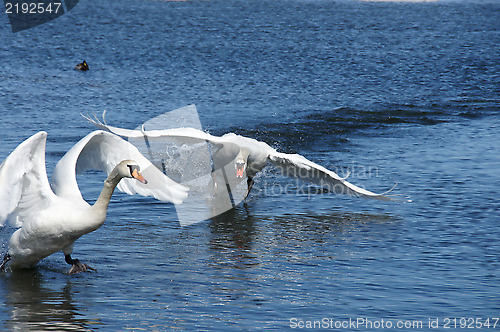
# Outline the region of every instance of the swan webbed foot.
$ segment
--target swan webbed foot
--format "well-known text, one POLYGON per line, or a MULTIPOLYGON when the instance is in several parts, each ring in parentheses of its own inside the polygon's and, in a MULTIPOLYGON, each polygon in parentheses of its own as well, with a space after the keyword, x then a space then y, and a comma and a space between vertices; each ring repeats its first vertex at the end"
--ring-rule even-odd
POLYGON ((84 272, 97 271, 97 270, 86 264, 81 262, 77 259, 72 259, 70 255, 65 255, 65 260, 68 264, 72 265, 70 269, 67 273, 68 275, 72 275, 77 273, 84 272))
POLYGON ((78 263, 73 264, 69 271, 66 273, 69 275, 71 275, 82 272, 97 271, 97 270, 84 263, 80 262, 76 262, 78 263))

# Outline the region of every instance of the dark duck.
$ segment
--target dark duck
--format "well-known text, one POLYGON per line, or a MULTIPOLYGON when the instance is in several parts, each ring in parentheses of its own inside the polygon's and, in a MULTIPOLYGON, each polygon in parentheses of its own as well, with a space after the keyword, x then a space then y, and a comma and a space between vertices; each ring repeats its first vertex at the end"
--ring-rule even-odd
POLYGON ((89 70, 89 67, 85 60, 83 62, 76 65, 75 68, 76 70, 80 70, 85 71, 89 70))

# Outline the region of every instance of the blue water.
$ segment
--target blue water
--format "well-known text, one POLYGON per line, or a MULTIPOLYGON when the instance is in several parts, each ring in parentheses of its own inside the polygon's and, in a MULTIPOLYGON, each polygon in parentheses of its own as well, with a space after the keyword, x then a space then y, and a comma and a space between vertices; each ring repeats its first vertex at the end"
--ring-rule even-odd
MULTIPOLYGON (((380 193, 399 183, 394 192, 411 198, 410 203, 390 203, 324 194, 278 175, 272 168, 264 170, 247 202, 221 216, 187 227, 180 227, 174 206, 143 197, 114 194, 104 226, 78 240, 73 254, 99 271, 69 276, 61 253, 45 259, 33 270, 0 274, 1 330, 151 330, 204 330, 211 331, 268 329, 281 330, 325 319, 341 323, 360 318, 394 323, 376 330, 396 330, 396 322, 417 323, 412 330, 430 330, 429 321, 438 319, 438 328, 453 327, 454 317, 485 321, 500 316, 500 230, 499 225, 500 111, 500 4, 496 1, 440 1, 433 3, 379 3, 317 0, 233 1, 82 1, 69 13, 47 24, 13 35, 5 15, 0 15, 0 160, 25 139, 39 130, 48 131, 47 168, 50 175, 56 162, 74 143, 94 129, 79 115, 106 112, 110 124, 130 129, 166 111, 196 103, 204 129, 218 136, 230 131, 262 140, 284 152, 299 153, 339 173, 351 171, 351 182, 380 193), (88 73, 72 70, 84 58, 90 66, 88 73)), ((91 173, 78 179, 83 195, 91 201, 97 197, 104 175, 91 173)), ((3 251, 13 229, 6 226, 0 233, 3 251)), ((362 324, 356 330, 371 330, 362 324)))

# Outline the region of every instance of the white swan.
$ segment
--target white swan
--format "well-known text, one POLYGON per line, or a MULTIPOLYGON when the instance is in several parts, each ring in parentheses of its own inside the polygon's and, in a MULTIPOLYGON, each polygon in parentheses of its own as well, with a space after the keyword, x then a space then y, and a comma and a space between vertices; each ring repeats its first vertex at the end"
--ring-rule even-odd
POLYGON ((101 123, 97 118, 83 117, 102 129, 107 130, 123 137, 132 138, 142 138, 150 141, 155 139, 162 140, 174 139, 178 142, 185 142, 192 145, 193 141, 208 142, 218 147, 213 153, 214 165, 217 160, 223 160, 220 167, 232 156, 236 155, 235 161, 235 173, 231 179, 242 179, 246 177, 248 187, 245 198, 249 193, 254 183, 253 178, 269 163, 278 167, 285 175, 314 183, 329 191, 334 193, 381 200, 394 200, 386 194, 394 189, 394 187, 382 194, 377 194, 359 187, 347 181, 334 172, 315 163, 298 154, 288 154, 278 152, 267 144, 254 139, 230 133, 217 137, 193 128, 180 128, 145 131, 143 127, 142 130, 128 130, 107 125, 105 121, 101 123), (234 149, 235 145, 239 149, 235 155, 234 149))
POLYGON ((8 251, 0 265, 0 270, 4 270, 8 262, 12 269, 32 266, 42 259, 58 251, 63 251, 66 262, 72 266, 68 273, 71 274, 94 269, 76 259, 71 258, 74 242, 83 235, 98 229, 105 221, 108 205, 115 187, 129 194, 149 195, 164 201, 179 203, 187 197, 187 188, 174 182, 158 170, 132 145, 116 135, 102 131, 95 131, 86 136, 67 152, 57 164, 52 177, 52 188, 47 177, 45 163, 45 148, 47 133, 42 131, 25 140, 7 157, 0 167, 0 227, 8 220, 16 227, 20 227, 10 238, 8 251), (106 171, 108 175, 101 193, 94 205, 90 206, 82 197, 76 179, 76 174, 90 169, 106 171))

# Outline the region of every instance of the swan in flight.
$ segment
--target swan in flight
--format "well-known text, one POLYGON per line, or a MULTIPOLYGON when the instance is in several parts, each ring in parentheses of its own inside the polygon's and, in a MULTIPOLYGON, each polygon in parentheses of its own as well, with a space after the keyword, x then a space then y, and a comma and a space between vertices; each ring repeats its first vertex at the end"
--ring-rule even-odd
POLYGON ((91 133, 82 139, 67 152, 56 165, 50 185, 47 176, 45 162, 45 149, 47 133, 42 131, 32 136, 19 145, 5 160, 0 166, 0 227, 8 220, 15 227, 19 227, 10 238, 8 251, 0 264, 0 270, 4 271, 8 262, 11 269, 30 267, 49 255, 62 250, 66 262, 72 266, 67 273, 72 274, 95 269, 71 257, 74 243, 80 237, 99 228, 105 221, 108 206, 115 188, 127 193, 154 197, 160 200, 178 204, 187 197, 187 188, 171 180, 154 166, 132 144, 113 134, 99 130, 91 133), (76 179, 76 174, 90 169, 106 171, 108 175, 101 193, 95 203, 91 207, 82 197, 76 179))
POLYGON ((192 128, 178 128, 159 130, 144 130, 144 126, 139 130, 130 130, 107 125, 104 118, 105 112, 101 123, 96 117, 83 116, 89 121, 100 128, 129 139, 145 139, 147 143, 153 140, 166 140, 173 139, 177 142, 192 144, 196 142, 209 142, 217 148, 212 151, 213 164, 217 166, 217 160, 224 161, 218 163, 220 168, 234 155, 234 174, 230 177, 224 176, 227 185, 228 180, 247 179, 247 189, 245 197, 247 197, 254 183, 254 177, 269 163, 281 170, 283 174, 313 183, 332 193, 388 201, 393 199, 385 194, 393 190, 395 186, 382 194, 377 194, 359 187, 347 181, 334 172, 315 163, 298 154, 289 154, 278 152, 266 143, 232 133, 228 133, 220 137, 214 136, 200 130, 192 128))

